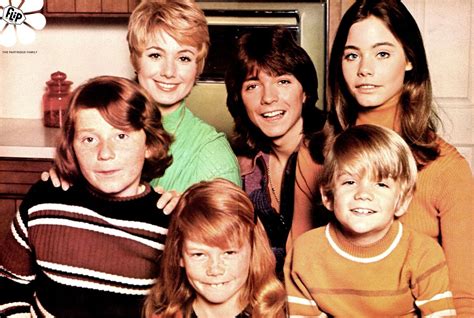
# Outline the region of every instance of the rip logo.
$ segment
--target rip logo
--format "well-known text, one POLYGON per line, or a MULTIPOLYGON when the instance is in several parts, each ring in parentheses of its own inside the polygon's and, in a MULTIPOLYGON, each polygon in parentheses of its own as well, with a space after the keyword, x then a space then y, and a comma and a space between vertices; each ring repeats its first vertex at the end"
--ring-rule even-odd
POLYGON ((10 47, 14 45, 18 39, 21 44, 29 44, 33 42, 36 37, 35 30, 42 30, 46 24, 46 18, 39 12, 43 6, 43 0, 0 0, 0 45, 10 47))

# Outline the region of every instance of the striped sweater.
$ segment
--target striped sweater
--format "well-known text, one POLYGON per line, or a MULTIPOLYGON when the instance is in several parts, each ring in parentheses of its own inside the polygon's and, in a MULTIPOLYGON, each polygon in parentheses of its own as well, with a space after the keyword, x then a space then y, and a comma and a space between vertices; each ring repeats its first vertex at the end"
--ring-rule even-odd
POLYGON ((325 317, 324 314, 341 317, 406 317, 423 316, 450 317, 456 314, 451 293, 448 286, 448 272, 444 255, 440 246, 433 239, 402 226, 401 222, 395 221, 386 235, 380 241, 365 247, 356 246, 345 240, 335 226, 331 224, 305 233, 297 239, 294 246, 285 263, 285 280, 288 296, 288 308, 290 316, 299 316, 325 317))
POLYGON ((163 249, 170 218, 155 206, 159 197, 147 184, 145 192, 133 197, 112 199, 101 196, 84 186, 77 184, 66 192, 53 187, 50 182, 39 182, 32 187, 23 202, 11 226, 11 230, 0 249, 0 317, 30 312, 40 317, 53 315, 59 317, 140 317, 142 303, 145 295, 154 283, 158 270, 158 261, 163 249))
MULTIPOLYGON (((407 211, 400 219, 403 224, 431 237, 440 243, 445 253, 449 270, 451 287, 458 316, 465 317, 474 317, 474 268, 473 264, 474 256, 473 240, 474 236, 474 179, 468 163, 454 147, 438 137, 437 141, 440 148, 440 156, 422 169, 418 174, 414 196, 407 211)), ((303 148, 299 151, 298 168, 305 173, 296 175, 298 187, 295 188, 295 201, 300 201, 300 209, 295 209, 294 220, 298 220, 300 225, 312 224, 311 216, 321 220, 321 215, 309 210, 319 198, 319 173, 322 167, 313 161, 308 151, 303 148)), ((308 230, 307 226, 302 230, 308 230)))

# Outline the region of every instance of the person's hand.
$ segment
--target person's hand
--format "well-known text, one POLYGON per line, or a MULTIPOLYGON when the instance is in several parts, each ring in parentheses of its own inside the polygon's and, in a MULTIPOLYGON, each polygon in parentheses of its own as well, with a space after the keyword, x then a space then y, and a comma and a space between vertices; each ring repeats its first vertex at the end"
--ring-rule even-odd
POLYGON ((42 172, 41 176, 41 180, 43 181, 47 181, 50 179, 54 187, 61 187, 65 191, 67 191, 72 184, 71 184, 59 177, 53 166, 48 172, 42 172))
POLYGON ((177 204, 181 195, 181 194, 176 191, 172 190, 173 191, 165 191, 162 187, 158 186, 157 185, 154 189, 157 193, 161 194, 161 196, 157 203, 157 207, 164 210, 162 211, 167 215, 168 215, 173 211, 177 204))

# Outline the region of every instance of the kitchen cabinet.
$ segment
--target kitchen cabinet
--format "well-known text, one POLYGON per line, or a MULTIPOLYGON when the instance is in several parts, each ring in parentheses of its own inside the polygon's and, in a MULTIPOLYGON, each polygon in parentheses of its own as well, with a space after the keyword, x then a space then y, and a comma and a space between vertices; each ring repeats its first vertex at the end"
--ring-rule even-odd
POLYGON ((10 227, 10 224, 22 200, 30 187, 40 179, 41 172, 48 171, 52 164, 52 159, 28 159, 4 158, 0 158, 0 241, 0 245, 10 227))
MULTIPOLYGON (((70 17, 128 17, 141 0, 44 0, 43 14, 47 17, 57 17, 59 18, 70 17)), ((304 0, 301 2, 324 2, 324 0, 304 0)), ((239 2, 266 2, 264 1, 240 0, 239 2)), ((214 2, 211 0, 198 0, 195 2, 214 2)), ((219 2, 233 2, 236 0, 221 0, 219 2)), ((276 0, 276 2, 282 2, 284 1, 276 0)))
POLYGON ((43 10, 43 14, 47 17, 121 17, 125 17, 130 14, 140 1, 141 0, 45 0, 43 10))

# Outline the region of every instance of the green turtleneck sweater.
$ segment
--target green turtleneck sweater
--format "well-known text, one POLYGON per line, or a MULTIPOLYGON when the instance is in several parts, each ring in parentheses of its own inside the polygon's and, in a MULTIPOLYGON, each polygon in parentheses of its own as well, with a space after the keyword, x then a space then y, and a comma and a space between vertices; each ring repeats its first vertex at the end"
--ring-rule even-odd
POLYGON ((174 190, 180 192, 184 192, 189 186, 200 181, 209 180, 216 178, 222 178, 230 180, 240 186, 241 185, 239 168, 237 160, 228 142, 224 133, 217 132, 215 128, 204 122, 193 114, 185 105, 184 100, 179 108, 173 112, 163 117, 163 123, 164 129, 174 137, 170 150, 173 160, 171 166, 167 168, 163 176, 152 180, 151 183, 154 187, 158 185, 169 191, 174 190))

